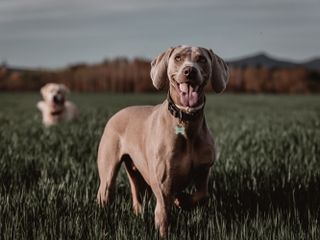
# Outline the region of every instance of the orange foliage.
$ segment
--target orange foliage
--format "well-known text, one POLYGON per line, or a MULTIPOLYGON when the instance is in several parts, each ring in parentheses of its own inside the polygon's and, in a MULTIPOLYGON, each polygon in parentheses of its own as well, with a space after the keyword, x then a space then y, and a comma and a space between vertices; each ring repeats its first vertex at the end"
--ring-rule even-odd
POLYGON ((310 84, 310 80, 312 72, 302 67, 288 68, 277 68, 269 69, 262 67, 247 67, 245 68, 231 68, 230 82, 228 86, 228 91, 241 92, 247 92, 256 93, 260 92, 279 93, 300 93, 319 92, 320 78, 320 73, 317 73, 317 87, 315 87, 310 84))

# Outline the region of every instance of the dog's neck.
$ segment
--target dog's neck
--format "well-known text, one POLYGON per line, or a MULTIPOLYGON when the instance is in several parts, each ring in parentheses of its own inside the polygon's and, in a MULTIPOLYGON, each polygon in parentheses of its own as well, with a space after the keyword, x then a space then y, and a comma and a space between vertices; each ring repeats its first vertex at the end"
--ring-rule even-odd
MULTIPOLYGON (((202 103, 195 107, 191 109, 190 108, 191 112, 186 112, 184 108, 180 109, 178 105, 174 102, 169 93, 166 103, 167 107, 166 112, 171 116, 171 120, 173 124, 173 130, 177 136, 181 136, 185 139, 194 139, 196 135, 200 134, 202 128, 203 130, 206 126, 204 112, 205 99, 203 95, 202 103)), ((178 137, 177 139, 182 139, 178 137)))
POLYGON ((60 109, 58 110, 50 111, 50 114, 53 116, 59 116, 63 113, 64 109, 60 109))
POLYGON ((176 104, 173 100, 170 94, 170 92, 169 91, 167 97, 168 105, 168 109, 172 116, 173 116, 179 120, 181 122, 189 122, 195 120, 199 115, 203 114, 203 111, 205 103, 205 96, 203 102, 197 106, 193 107, 186 107, 176 104))
POLYGON ((50 103, 48 103, 49 108, 49 112, 51 116, 56 117, 61 116, 63 113, 65 109, 65 108, 64 104, 60 105, 53 105, 50 103))

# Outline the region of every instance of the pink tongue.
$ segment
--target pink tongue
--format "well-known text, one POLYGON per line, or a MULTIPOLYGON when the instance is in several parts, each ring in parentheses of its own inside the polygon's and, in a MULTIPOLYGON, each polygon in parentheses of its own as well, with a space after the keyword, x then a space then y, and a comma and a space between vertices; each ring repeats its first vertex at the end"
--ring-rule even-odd
POLYGON ((182 104, 186 107, 192 107, 196 105, 198 101, 198 94, 196 90, 186 83, 183 83, 179 85, 180 93, 180 99, 182 104))

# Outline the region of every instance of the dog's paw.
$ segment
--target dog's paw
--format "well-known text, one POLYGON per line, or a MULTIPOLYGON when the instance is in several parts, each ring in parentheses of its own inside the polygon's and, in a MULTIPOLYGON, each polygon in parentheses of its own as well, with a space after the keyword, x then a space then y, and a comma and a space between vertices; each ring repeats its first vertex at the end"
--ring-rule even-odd
POLYGON ((134 205, 133 203, 133 207, 132 210, 133 208, 133 213, 137 216, 142 213, 142 205, 139 203, 135 203, 134 205))
POLYGON ((192 199, 191 195, 184 193, 181 193, 177 194, 175 199, 174 202, 175 206, 179 208, 184 210, 188 210, 192 208, 192 199))

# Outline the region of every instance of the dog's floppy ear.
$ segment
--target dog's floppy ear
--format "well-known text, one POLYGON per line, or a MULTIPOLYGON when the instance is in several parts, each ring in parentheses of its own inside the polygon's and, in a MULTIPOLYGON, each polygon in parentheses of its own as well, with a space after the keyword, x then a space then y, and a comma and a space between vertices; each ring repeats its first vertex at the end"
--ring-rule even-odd
POLYGON ((50 84, 47 84, 43 86, 40 90, 40 92, 43 98, 45 98, 46 93, 45 93, 49 85, 50 84))
POLYGON ((154 87, 159 90, 164 88, 168 86, 169 84, 169 80, 167 75, 167 71, 168 61, 170 56, 174 49, 175 48, 169 48, 164 52, 159 55, 159 56, 152 60, 151 65, 151 70, 150 74, 154 87))
POLYGON ((210 58, 211 56, 212 64, 211 83, 214 91, 218 93, 220 93, 225 90, 227 84, 229 79, 229 69, 225 62, 210 49, 209 52, 210 58))
POLYGON ((65 94, 69 94, 70 93, 70 89, 65 85, 64 84, 60 84, 60 88, 64 91, 65 94))

